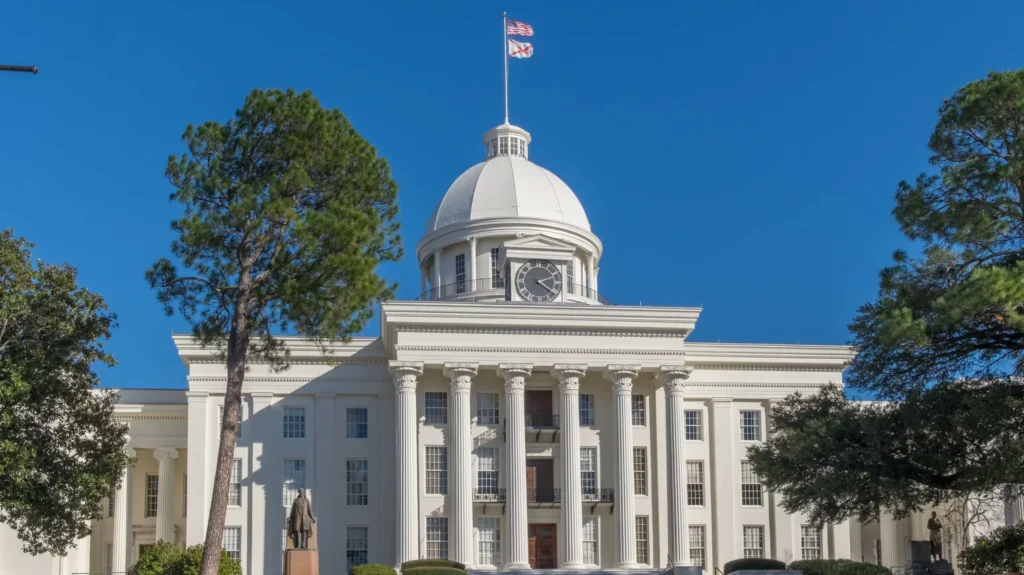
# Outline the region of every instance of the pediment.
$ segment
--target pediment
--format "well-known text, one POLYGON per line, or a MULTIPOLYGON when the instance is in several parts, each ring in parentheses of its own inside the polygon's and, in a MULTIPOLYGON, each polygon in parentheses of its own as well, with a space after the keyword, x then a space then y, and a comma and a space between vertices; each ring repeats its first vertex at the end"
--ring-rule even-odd
POLYGON ((573 245, 558 239, 540 234, 505 241, 502 245, 502 251, 505 258, 539 258, 566 261, 570 259, 577 248, 573 245))

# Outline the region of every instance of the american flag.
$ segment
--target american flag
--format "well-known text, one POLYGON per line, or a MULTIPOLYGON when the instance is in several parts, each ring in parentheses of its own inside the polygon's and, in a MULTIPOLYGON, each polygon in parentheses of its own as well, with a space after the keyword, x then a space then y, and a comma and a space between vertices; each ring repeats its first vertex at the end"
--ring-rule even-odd
POLYGON ((524 36, 528 37, 534 35, 533 29, 531 25, 521 22, 512 20, 508 20, 507 25, 507 31, 508 35, 524 36))

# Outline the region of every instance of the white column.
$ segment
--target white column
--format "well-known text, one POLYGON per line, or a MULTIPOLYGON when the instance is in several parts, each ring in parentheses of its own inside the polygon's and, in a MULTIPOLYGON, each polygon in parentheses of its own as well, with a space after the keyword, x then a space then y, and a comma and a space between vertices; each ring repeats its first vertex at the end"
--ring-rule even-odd
MULTIPOLYGON (((209 475, 208 462, 209 457, 208 443, 212 439, 208 437, 209 417, 209 393, 188 391, 186 393, 188 404, 187 475, 187 497, 186 544, 190 546, 204 543, 206 530, 208 511, 206 489, 209 475)), ((219 437, 214 431, 213 438, 219 437)))
POLYGON ((893 516, 884 510, 879 513, 879 520, 882 560, 882 566, 888 568, 897 567, 901 567, 899 560, 899 549, 900 540, 898 530, 898 522, 894 520, 893 516))
POLYGON ((525 419, 524 396, 525 381, 532 371, 532 364, 501 364, 498 371, 505 379, 506 398, 507 444, 508 493, 507 497, 509 546, 509 559, 505 569, 529 569, 526 478, 525 437, 525 419))
POLYGON ((860 561, 853 556, 852 545, 852 532, 855 528, 859 528, 859 524, 854 516, 832 526, 832 546, 833 554, 832 559, 850 559, 860 561))
POLYGON ((616 455, 615 499, 616 503, 615 513, 617 526, 616 537, 616 556, 615 568, 632 568, 637 567, 636 554, 635 495, 633 457, 632 406, 631 400, 633 379, 637 376, 640 365, 609 365, 606 371, 606 377, 612 381, 616 429, 615 437, 616 455))
POLYGON ((396 386, 396 423, 397 431, 396 466, 397 488, 395 493, 397 514, 396 537, 396 562, 399 566, 404 562, 419 558, 419 514, 418 503, 419 493, 418 482, 417 411, 416 390, 418 378, 424 369, 421 363, 391 361, 389 367, 396 386))
POLYGON ((477 238, 473 236, 468 238, 470 245, 470 262, 469 271, 470 287, 468 291, 473 292, 481 288, 477 284, 477 238))
POLYGON ((592 292, 596 292, 596 258, 592 253, 588 258, 587 262, 588 282, 588 289, 591 291, 587 293, 587 297, 593 298, 597 296, 592 292))
MULTIPOLYGON (((133 463, 123 469, 120 480, 120 484, 115 493, 113 525, 112 552, 112 573, 124 573, 127 569, 128 563, 128 495, 131 488, 129 480, 129 470, 133 463)), ((136 458, 136 452, 129 446, 126 450, 127 455, 132 458, 136 458)))
POLYGON ((559 364, 554 366, 558 378, 561 399, 560 408, 562 437, 561 444, 562 474, 561 537, 564 541, 562 563, 561 567, 568 569, 583 568, 582 545, 582 492, 580 462, 579 395, 580 379, 586 374, 586 364, 559 364))
POLYGON ((735 502, 740 496, 733 453, 734 430, 731 398, 713 398, 711 414, 713 478, 712 495, 714 503, 714 524, 715 560, 709 564, 709 571, 713 571, 714 567, 723 568, 726 562, 741 557, 742 553, 737 550, 737 541, 742 542, 742 531, 735 519, 735 502))
POLYGON ((426 294, 427 290, 427 274, 426 270, 424 270, 422 264, 420 267, 420 292, 421 296, 428 295, 426 294))
POLYGON ((157 505, 156 532, 155 537, 156 541, 163 541, 174 544, 172 497, 174 488, 174 462, 178 456, 178 450, 171 448, 165 448, 154 449, 154 458, 159 462, 157 505))
POLYGON ((855 562, 864 562, 863 543, 863 526, 856 517, 849 518, 850 532, 850 536, 851 560, 855 562))
POLYGON ((444 372, 451 380, 451 400, 452 412, 451 427, 453 462, 451 504, 452 529, 450 534, 452 559, 471 567, 474 562, 472 492, 472 449, 470 427, 471 422, 470 395, 472 379, 477 373, 477 363, 445 363, 444 372))
POLYGON ((433 273, 434 283, 433 290, 438 300, 443 297, 441 290, 442 275, 441 274, 441 257, 442 251, 440 249, 433 251, 433 266, 434 268, 433 273))
POLYGON ((1016 496, 1013 502, 1013 524, 1024 523, 1024 493, 1016 496))
POLYGON ((339 565, 343 555, 338 555, 337 551, 343 544, 342 534, 336 526, 337 510, 334 492, 339 476, 334 467, 334 442, 335 406, 336 394, 330 393, 315 394, 316 420, 315 453, 315 489, 312 503, 317 519, 317 544, 320 556, 328 564, 339 565))
MULTIPOLYGON (((249 537, 251 556, 250 573, 256 574, 263 573, 267 554, 272 549, 277 549, 275 545, 266 546, 267 532, 274 533, 278 531, 276 526, 266 522, 268 471, 271 466, 265 461, 265 453, 274 451, 267 446, 274 443, 273 431, 280 432, 278 427, 269 424, 273 392, 250 392, 252 402, 250 420, 253 424, 249 426, 251 452, 250 471, 250 497, 252 525, 249 537)), ((276 541, 271 534, 270 542, 276 541)))
POLYGON ((70 550, 68 556, 68 569, 67 573, 71 575, 85 575, 90 573, 90 556, 91 536, 87 535, 77 540, 75 549, 70 550))
POLYGON ((669 541, 668 547, 670 567, 689 565, 687 520, 686 516, 687 498, 686 491, 685 432, 685 416, 684 395, 685 381, 689 378, 693 368, 688 366, 661 366, 660 375, 665 385, 666 401, 667 437, 669 541))

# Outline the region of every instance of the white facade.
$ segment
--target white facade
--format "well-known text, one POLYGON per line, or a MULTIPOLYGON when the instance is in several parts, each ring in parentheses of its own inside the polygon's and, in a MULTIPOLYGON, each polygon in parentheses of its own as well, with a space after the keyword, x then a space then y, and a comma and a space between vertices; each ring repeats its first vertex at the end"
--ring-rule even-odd
MULTIPOLYGON (((579 200, 561 180, 528 160, 529 133, 506 124, 485 135, 487 159, 458 178, 436 209, 416 250, 422 277, 421 301, 393 301, 382 304, 380 336, 329 346, 329 359, 308 339, 286 338, 292 367, 276 374, 267 365, 251 361, 244 388, 242 418, 225 544, 250 575, 281 573, 285 515, 297 488, 306 487, 317 517, 319 560, 326 573, 344 573, 352 560, 396 564, 409 559, 444 556, 480 569, 565 568, 660 568, 701 563, 708 572, 732 559, 756 555, 788 561, 805 557, 846 558, 875 562, 880 540, 884 565, 903 565, 906 539, 921 535, 919 519, 862 526, 845 522, 814 531, 801 516, 784 513, 777 495, 764 493, 745 461, 746 448, 766 438, 772 404, 795 392, 812 393, 827 383, 839 383, 854 350, 841 346, 688 343, 701 309, 609 306, 597 290, 602 243, 592 232, 579 200)), ((90 537, 63 559, 21 556, 14 534, 0 526, 0 573, 122 573, 158 537, 185 546, 204 541, 227 370, 216 354, 179 335, 173 340, 188 370, 187 390, 122 390, 116 414, 127 423, 136 464, 125 472, 125 489, 113 493, 90 537)))

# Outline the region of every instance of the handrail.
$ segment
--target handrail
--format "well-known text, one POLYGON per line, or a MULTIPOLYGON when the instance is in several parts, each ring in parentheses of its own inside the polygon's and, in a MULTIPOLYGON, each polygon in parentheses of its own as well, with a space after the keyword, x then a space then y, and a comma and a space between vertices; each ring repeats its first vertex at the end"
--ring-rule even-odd
POLYGON ((477 502, 505 502, 507 499, 507 492, 505 488, 487 488, 483 489, 473 489, 473 500, 477 502))
POLYGON ((525 426, 537 429, 560 429, 560 419, 559 414, 555 414, 542 412, 524 414, 525 426))
MULTIPOLYGON (((415 299, 419 301, 436 301, 456 299, 466 296, 488 292, 492 294, 504 292, 506 287, 504 278, 496 280, 486 276, 472 281, 468 280, 448 284, 432 288, 415 299)), ((595 290, 581 284, 572 284, 565 287, 568 295, 577 296, 596 301, 604 305, 612 305, 608 299, 595 290)))

